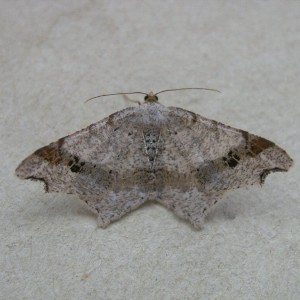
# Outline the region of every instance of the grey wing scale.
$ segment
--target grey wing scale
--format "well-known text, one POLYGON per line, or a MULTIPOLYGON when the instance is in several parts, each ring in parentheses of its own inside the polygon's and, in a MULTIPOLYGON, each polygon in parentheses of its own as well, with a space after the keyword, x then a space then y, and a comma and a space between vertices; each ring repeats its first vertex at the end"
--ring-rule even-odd
POLYGON ((149 200, 157 201, 174 211, 179 216, 188 220, 196 227, 201 227, 205 216, 213 205, 216 204, 226 190, 233 189, 252 184, 262 184, 269 173, 276 171, 287 171, 292 164, 292 160, 286 152, 268 140, 205 118, 180 108, 168 108, 156 103, 142 105, 136 108, 129 108, 116 113, 101 121, 38 150, 22 162, 16 170, 17 177, 44 181, 47 192, 60 192, 78 194, 83 201, 98 214, 99 226, 104 227, 149 200))
MULTIPOLYGON (((205 190, 212 191, 217 191, 229 189, 233 189, 248 185, 257 184, 263 184, 267 173, 279 171, 287 171, 292 166, 293 161, 285 151, 270 141, 242 130, 233 128, 212 120, 207 119, 188 111, 178 108, 170 108, 172 114, 177 117, 176 123, 180 124, 177 129, 178 133, 173 139, 179 139, 184 150, 189 156, 189 161, 197 175, 196 176, 201 182, 205 183, 205 190)), ((175 117, 171 119, 175 120, 175 117)))
POLYGON ((189 220, 196 227, 201 227, 205 216, 211 207, 218 202, 226 190, 235 189, 249 185, 262 184, 269 173, 279 171, 287 171, 292 165, 292 160, 284 150, 267 140, 244 131, 230 127, 212 120, 207 119, 183 109, 170 107, 168 126, 163 130, 161 139, 164 140, 164 152, 160 158, 165 171, 167 183, 158 198, 159 202, 171 209, 179 216, 189 220))
POLYGON ((78 194, 83 201, 98 214, 98 222, 101 227, 105 227, 112 221, 116 220, 126 213, 136 208, 147 200, 143 190, 136 191, 136 187, 127 183, 131 181, 127 173, 134 173, 135 169, 143 169, 144 164, 149 164, 148 157, 144 150, 142 129, 137 127, 131 120, 135 112, 135 108, 128 108, 113 115, 80 131, 65 137, 36 151, 22 162, 16 170, 16 175, 21 178, 44 181, 46 192, 60 192, 74 194, 78 194))

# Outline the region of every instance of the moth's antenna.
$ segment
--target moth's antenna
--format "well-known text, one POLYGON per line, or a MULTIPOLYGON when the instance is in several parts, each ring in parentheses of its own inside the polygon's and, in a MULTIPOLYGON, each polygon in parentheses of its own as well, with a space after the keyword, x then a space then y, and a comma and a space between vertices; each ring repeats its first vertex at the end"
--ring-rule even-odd
POLYGON ((105 94, 93 97, 86 100, 85 103, 86 103, 91 100, 98 98, 107 96, 120 95, 136 94, 140 94, 147 95, 147 93, 139 92, 131 92, 127 93, 125 92, 120 92, 122 93, 105 94))
POLYGON ((176 89, 169 89, 160 91, 154 95, 157 95, 164 92, 174 91, 181 90, 205 90, 217 92, 221 93, 221 91, 215 89, 205 88, 180 88, 176 89))
MULTIPOLYGON (((142 92, 120 92, 122 93, 105 94, 93 97, 86 100, 85 103, 86 103, 91 100, 98 98, 107 96, 120 95, 140 94, 142 94, 147 96, 149 94, 142 92)), ((155 95, 157 95, 164 92, 174 91, 183 90, 205 90, 217 92, 221 93, 219 90, 207 88, 179 88, 177 89, 168 89, 160 91, 159 92, 154 94, 155 95)))

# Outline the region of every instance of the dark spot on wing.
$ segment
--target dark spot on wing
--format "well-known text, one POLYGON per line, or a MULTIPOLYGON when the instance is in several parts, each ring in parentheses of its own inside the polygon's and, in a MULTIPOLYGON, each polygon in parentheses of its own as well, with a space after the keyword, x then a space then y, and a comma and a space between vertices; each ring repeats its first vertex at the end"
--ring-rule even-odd
POLYGON ((229 167, 233 168, 237 166, 238 165, 238 161, 232 158, 231 157, 228 161, 227 159, 227 163, 229 167))
POLYGON ((192 117, 191 122, 193 124, 195 124, 197 121, 197 115, 195 113, 191 112, 190 113, 192 117))
POLYGON ((233 168, 237 166, 240 160, 240 157, 237 150, 235 149, 233 149, 228 152, 227 156, 222 157, 222 161, 223 160, 225 165, 227 165, 231 168, 233 168))
POLYGON ((106 124, 112 126, 114 125, 114 119, 119 113, 120 112, 116 112, 112 114, 107 118, 107 120, 106 124))
POLYGON ((68 166, 69 166, 71 171, 75 173, 81 172, 83 167, 84 167, 85 163, 86 162, 82 161, 80 163, 80 159, 76 156, 73 157, 74 161, 72 160, 69 161, 68 166))
POLYGON ((241 130, 241 132, 246 142, 246 144, 248 144, 249 138, 249 133, 247 131, 241 130))
POLYGON ((72 172, 78 173, 81 169, 81 167, 77 165, 73 165, 70 169, 72 172))

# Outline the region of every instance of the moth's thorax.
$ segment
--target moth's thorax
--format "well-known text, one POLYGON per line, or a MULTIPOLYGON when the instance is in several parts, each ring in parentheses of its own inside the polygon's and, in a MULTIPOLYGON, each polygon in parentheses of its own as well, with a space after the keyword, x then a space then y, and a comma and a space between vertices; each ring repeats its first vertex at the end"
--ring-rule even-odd
POLYGON ((138 115, 136 119, 142 126, 153 125, 161 126, 167 124, 168 120, 169 109, 163 105, 158 103, 146 103, 142 105, 140 105, 137 109, 138 115))

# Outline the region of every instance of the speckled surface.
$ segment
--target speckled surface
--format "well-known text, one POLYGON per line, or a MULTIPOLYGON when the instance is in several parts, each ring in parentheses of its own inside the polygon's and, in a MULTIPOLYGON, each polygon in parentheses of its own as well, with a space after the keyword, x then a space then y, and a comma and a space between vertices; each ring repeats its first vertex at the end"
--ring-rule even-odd
POLYGON ((136 107, 131 107, 117 112, 100 121, 37 150, 22 161, 16 170, 16 175, 21 179, 28 179, 44 183, 46 192, 54 192, 77 195, 98 215, 98 225, 104 228, 147 202, 158 202, 175 212, 177 216, 187 220, 197 228, 202 228, 205 217, 226 191, 237 189, 254 185, 261 185, 265 182, 266 176, 273 172, 287 172, 294 163, 287 153, 272 142, 244 131, 217 122, 180 108, 168 107, 158 103, 158 99, 153 97, 155 103, 145 103, 136 107))
POLYGON ((0 226, 0 290, 2 299, 297 299, 300 292, 300 210, 299 181, 300 91, 299 86, 300 54, 300 5, 298 1, 249 2, 245 3, 217 1, 89 1, 34 1, 8 1, 2 3, 0 12, 1 72, 0 130, 2 162, 0 192, 1 209, 0 226), (122 91, 158 91, 163 89, 195 86, 220 89, 222 94, 205 91, 182 91, 159 95, 163 105, 181 107, 211 119, 263 136, 285 149, 295 161, 295 166, 287 173, 276 173, 269 176, 263 188, 257 187, 230 192, 209 217, 202 231, 196 230, 160 205, 146 205, 104 230, 98 228, 93 214, 86 210, 79 199, 71 195, 44 193, 42 184, 16 179, 14 170, 22 159, 38 148, 89 125, 129 105, 120 97, 98 99, 85 105, 83 101, 98 94, 122 91))

